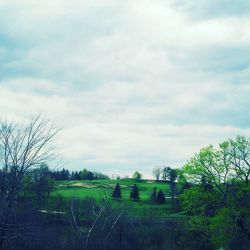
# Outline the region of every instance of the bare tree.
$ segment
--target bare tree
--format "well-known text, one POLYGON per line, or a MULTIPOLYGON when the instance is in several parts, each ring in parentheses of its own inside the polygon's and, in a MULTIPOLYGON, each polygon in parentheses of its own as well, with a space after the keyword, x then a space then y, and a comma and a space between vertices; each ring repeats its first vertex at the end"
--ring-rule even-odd
POLYGON ((78 203, 77 205, 76 200, 72 199, 71 204, 71 209, 70 214, 72 230, 79 241, 83 242, 85 238, 85 244, 81 246, 84 249, 89 249, 90 238, 93 231, 98 230, 99 232, 99 236, 103 239, 102 243, 104 247, 101 249, 106 249, 107 241, 114 231, 115 226, 116 226, 124 213, 124 204, 120 209, 118 208, 114 209, 112 208, 108 198, 104 196, 104 199, 101 205, 93 205, 92 212, 89 216, 91 221, 91 226, 87 231, 83 229, 77 221, 75 212, 77 209, 78 203))
POLYGON ((153 169, 153 171, 152 172, 157 181, 159 181, 161 173, 162 173, 162 171, 161 167, 157 166, 153 169))
POLYGON ((30 120, 28 123, 16 124, 6 121, 0 123, 0 158, 1 162, 0 169, 1 182, 0 191, 0 248, 3 246, 4 239, 8 238, 8 222, 10 217, 15 209, 15 206, 19 195, 22 189, 21 186, 23 178, 29 169, 37 166, 52 159, 53 155, 51 148, 46 147, 58 131, 50 122, 44 119, 40 115, 30 120))

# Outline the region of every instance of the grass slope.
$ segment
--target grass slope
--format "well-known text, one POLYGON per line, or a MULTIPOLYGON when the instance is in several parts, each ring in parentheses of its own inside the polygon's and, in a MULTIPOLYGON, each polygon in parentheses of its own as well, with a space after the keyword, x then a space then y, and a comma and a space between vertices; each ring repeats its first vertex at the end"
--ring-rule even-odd
POLYGON ((105 197, 109 197, 110 199, 114 187, 117 182, 120 184, 122 193, 122 198, 120 202, 115 199, 111 199, 114 205, 123 202, 131 207, 133 212, 134 213, 139 216, 146 214, 152 213, 157 216, 167 216, 170 212, 170 201, 168 198, 166 203, 162 205, 151 204, 150 197, 154 187, 156 186, 158 192, 160 189, 164 192, 165 196, 169 196, 169 185, 168 183, 152 181, 148 180, 144 180, 137 182, 131 179, 123 179, 118 181, 116 180, 97 180, 87 181, 83 180, 77 181, 57 181, 57 187, 51 196, 61 196, 68 199, 75 198, 82 199, 88 197, 92 197, 98 200, 100 200, 105 197), (129 199, 130 191, 133 184, 137 184, 139 188, 140 194, 140 201, 134 202, 129 199))

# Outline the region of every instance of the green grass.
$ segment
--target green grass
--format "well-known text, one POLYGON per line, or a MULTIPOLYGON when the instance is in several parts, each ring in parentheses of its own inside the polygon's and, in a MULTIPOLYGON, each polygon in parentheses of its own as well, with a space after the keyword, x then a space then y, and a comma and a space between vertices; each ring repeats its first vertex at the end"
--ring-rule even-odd
POLYGON ((83 199, 87 197, 92 197, 99 201, 105 197, 110 198, 113 190, 113 188, 118 181, 120 185, 122 193, 122 198, 120 202, 115 199, 111 199, 114 205, 118 204, 122 202, 130 206, 133 212, 134 213, 139 216, 143 216, 145 214, 152 213, 160 217, 168 215, 170 212, 170 202, 169 198, 164 205, 150 204, 150 196, 155 186, 159 192, 160 188, 165 194, 167 196, 169 196, 169 184, 162 182, 158 182, 154 181, 144 180, 137 182, 131 179, 125 179, 123 180, 102 180, 82 181, 84 180, 76 181, 56 181, 56 190, 52 193, 52 197, 60 195, 65 198, 70 199, 74 198, 83 199), (129 198, 131 187, 134 183, 139 187, 140 195, 140 200, 137 202, 131 201, 129 198))

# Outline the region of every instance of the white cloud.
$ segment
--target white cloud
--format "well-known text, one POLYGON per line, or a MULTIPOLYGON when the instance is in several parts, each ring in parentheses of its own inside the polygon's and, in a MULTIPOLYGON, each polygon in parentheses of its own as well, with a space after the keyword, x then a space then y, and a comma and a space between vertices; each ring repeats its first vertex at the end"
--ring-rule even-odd
MULTIPOLYGON (((21 119, 37 112, 46 113, 51 120, 63 128, 56 140, 56 146, 59 154, 72 168, 81 166, 74 166, 74 161, 79 161, 84 165, 95 166, 105 164, 111 166, 105 168, 108 173, 113 166, 122 166, 124 173, 127 165, 133 169, 137 168, 148 173, 154 164, 170 164, 179 167, 201 147, 239 134, 244 134, 250 136, 250 130, 228 125, 224 126, 194 122, 190 120, 197 110, 199 105, 206 103, 206 95, 220 91, 215 85, 211 90, 207 86, 195 89, 201 95, 196 97, 192 91, 185 94, 185 90, 175 88, 168 92, 171 88, 161 96, 159 91, 148 93, 146 84, 131 88, 117 85, 104 86, 99 89, 66 96, 64 92, 62 95, 42 95, 29 92, 16 92, 8 87, 0 87, 0 107, 7 114, 7 118, 21 119), (173 115, 177 112, 187 112, 192 117, 184 121, 178 122, 178 118, 173 115), (159 95, 160 99, 169 96, 169 100, 165 102, 161 99, 159 103, 147 104, 147 99, 151 96, 154 101, 159 95), (141 102, 130 105, 138 96, 142 98, 141 102), (113 96, 109 95, 111 90, 114 90, 113 96)), ((233 104, 228 99, 223 104, 222 112, 233 104)), ((240 91, 246 91, 249 87, 243 86, 240 91)), ((205 116, 212 110, 207 109, 205 116)), ((203 118, 198 113, 198 117, 203 118)))
POLYGON ((128 173, 137 168, 149 174, 153 166, 159 164, 168 164, 179 166, 201 147, 240 134, 249 135, 249 118, 247 114, 249 85, 248 80, 250 66, 246 57, 249 53, 250 31, 250 17, 235 15, 221 16, 217 15, 201 18, 193 18, 189 7, 181 7, 170 1, 158 1, 140 0, 123 2, 111 0, 99 1, 61 0, 36 2, 28 0, 20 1, 2 0, 0 4, 0 35, 0 52, 7 60, 0 60, 1 73, 0 90, 0 106, 4 118, 22 119, 38 112, 45 113, 59 126, 64 128, 57 138, 56 143, 59 153, 71 168, 80 168, 82 164, 89 164, 90 169, 105 166, 103 170, 109 172, 120 170, 124 173, 128 173), (238 48, 246 48, 240 54, 238 48), (239 78, 241 83, 236 85, 239 78))

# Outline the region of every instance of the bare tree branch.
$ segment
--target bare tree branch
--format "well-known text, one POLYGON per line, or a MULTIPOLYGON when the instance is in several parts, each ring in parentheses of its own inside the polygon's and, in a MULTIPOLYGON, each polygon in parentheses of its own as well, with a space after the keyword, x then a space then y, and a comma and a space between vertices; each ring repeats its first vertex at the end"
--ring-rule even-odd
POLYGON ((13 211, 18 197, 21 191, 21 183, 28 170, 52 159, 53 152, 47 147, 59 130, 55 126, 51 125, 49 121, 44 119, 39 115, 38 115, 29 122, 21 124, 16 124, 6 121, 0 122, 0 158, 2 165, 2 169, 0 166, 0 171, 2 178, 3 185, 0 191, 0 249, 6 236, 7 238, 6 232, 8 229, 8 223, 9 217, 13 211))

